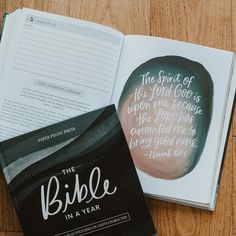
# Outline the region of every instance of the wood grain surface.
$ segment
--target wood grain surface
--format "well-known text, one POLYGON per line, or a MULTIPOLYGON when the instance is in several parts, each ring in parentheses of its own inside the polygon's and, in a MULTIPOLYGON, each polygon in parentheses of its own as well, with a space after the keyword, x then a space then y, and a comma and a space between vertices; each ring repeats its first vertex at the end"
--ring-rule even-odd
MULTIPOLYGON (((234 24, 236 21, 236 0, 0 0, 0 17, 5 12, 11 12, 18 8, 27 7, 92 21, 113 27, 127 34, 138 34, 153 35, 180 40, 233 51, 236 51, 236 28, 234 24)), ((155 225, 160 236, 232 236, 236 235, 236 171, 234 171, 236 167, 236 116, 234 115, 228 142, 227 146, 226 157, 224 163, 222 179, 216 206, 214 213, 162 201, 147 199, 147 200, 155 225)), ((0 173, 0 236, 23 236, 4 181, 0 173)))

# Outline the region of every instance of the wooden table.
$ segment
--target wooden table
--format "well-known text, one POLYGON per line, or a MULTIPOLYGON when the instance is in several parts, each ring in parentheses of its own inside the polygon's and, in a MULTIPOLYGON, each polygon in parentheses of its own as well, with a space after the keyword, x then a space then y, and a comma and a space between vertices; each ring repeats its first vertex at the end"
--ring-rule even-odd
MULTIPOLYGON (((236 0, 0 0, 0 15, 2 16, 4 12, 11 12, 18 8, 27 7, 60 14, 83 19, 107 25, 117 29, 127 34, 138 34, 153 35, 175 39, 228 50, 236 51, 236 28, 233 24, 236 20, 236 0)), ((155 225, 158 231, 160 236, 176 235, 211 236, 231 236, 236 235, 236 199, 235 195, 236 189, 236 160, 236 118, 234 115, 234 122, 232 123, 230 135, 228 142, 226 158, 224 164, 222 180, 218 197, 216 209, 214 213, 170 203, 154 200, 147 199, 155 225)), ((0 177, 0 236, 22 236, 21 229, 7 191, 2 175, 0 177)))

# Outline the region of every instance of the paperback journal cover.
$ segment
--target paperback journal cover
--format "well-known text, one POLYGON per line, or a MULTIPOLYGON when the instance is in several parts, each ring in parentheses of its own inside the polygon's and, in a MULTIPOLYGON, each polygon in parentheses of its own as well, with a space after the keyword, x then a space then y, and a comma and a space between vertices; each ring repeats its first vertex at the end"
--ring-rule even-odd
POLYGON ((146 206, 141 187, 136 172, 114 105, 112 105, 65 121, 2 142, 0 159, 4 174, 17 210, 25 236, 73 236, 77 235, 122 236, 152 236, 156 234, 149 212, 146 206))

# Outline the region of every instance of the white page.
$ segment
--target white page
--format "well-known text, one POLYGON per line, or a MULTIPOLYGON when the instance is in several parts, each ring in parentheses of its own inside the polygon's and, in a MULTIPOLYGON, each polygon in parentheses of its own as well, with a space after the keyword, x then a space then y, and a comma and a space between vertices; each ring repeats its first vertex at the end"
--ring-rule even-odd
MULTIPOLYGON (((2 36, 1 38, 4 45, 3 44, 0 48, 0 55, 3 55, 0 58, 0 66, 1 70, 2 70, 5 59, 7 56, 7 52, 8 54, 9 50, 7 50, 7 48, 11 40, 10 34, 11 35, 13 33, 14 29, 14 27, 12 27, 14 22, 13 21, 12 22, 13 18, 6 17, 5 20, 4 27, 2 32, 2 36)), ((16 12, 15 13, 16 15, 16 12)))
MULTIPOLYGON (((109 104, 113 87, 123 40, 123 34, 113 29, 100 25, 74 19, 28 9, 20 10, 17 19, 13 13, 6 18, 13 18, 15 30, 11 38, 15 37, 8 46, 9 52, 7 58, 2 58, 5 62, 4 67, 1 73, 2 82, 1 87, 0 110, 0 126, 1 130, 0 139, 1 140, 33 130, 80 114, 109 104)), ((4 37, 1 46, 5 45, 4 37)))
MULTIPOLYGON (((233 53, 177 41, 145 36, 127 36, 124 41, 116 83, 114 89, 112 102, 118 106, 118 102, 126 82, 134 70, 142 64, 155 57, 174 56, 180 56, 199 63, 208 71, 213 82, 214 91, 212 116, 209 129, 204 147, 198 162, 192 171, 181 177, 172 180, 154 177, 138 169, 138 172, 144 192, 153 195, 198 202, 201 203, 207 203, 211 202, 211 194, 217 166, 218 162, 218 154, 223 124, 224 111, 228 88, 228 82, 230 75, 233 53)), ((132 150, 132 146, 129 137, 132 135, 128 134, 128 143, 132 150)), ((132 118, 134 123, 138 118, 132 118)), ((123 128, 127 125, 123 123, 123 128)))
MULTIPOLYGON (((3 70, 5 65, 6 59, 11 50, 11 49, 9 46, 14 39, 14 37, 11 37, 17 29, 14 24, 15 24, 15 21, 13 20, 17 19, 18 16, 20 12, 20 10, 16 10, 18 11, 13 12, 11 17, 6 16, 5 19, 1 40, 0 53, 0 71, 2 71, 3 70)), ((1 84, 2 78, 2 77, 1 77, 0 82, 1 84)), ((1 85, 0 88, 2 87, 1 85)))
POLYGON ((229 92, 228 90, 227 105, 225 111, 224 123, 223 124, 223 129, 221 137, 220 147, 218 153, 218 157, 219 155, 217 166, 215 170, 215 176, 214 183, 211 195, 211 200, 212 208, 216 207, 215 206, 216 200, 217 188, 221 181, 217 178, 222 170, 221 164, 222 162, 222 158, 224 154, 225 149, 227 144, 227 136, 229 131, 230 119, 234 119, 232 117, 232 112, 233 112, 232 108, 234 105, 235 94, 236 88, 236 64, 235 59, 234 57, 234 62, 232 68, 232 75, 229 92))

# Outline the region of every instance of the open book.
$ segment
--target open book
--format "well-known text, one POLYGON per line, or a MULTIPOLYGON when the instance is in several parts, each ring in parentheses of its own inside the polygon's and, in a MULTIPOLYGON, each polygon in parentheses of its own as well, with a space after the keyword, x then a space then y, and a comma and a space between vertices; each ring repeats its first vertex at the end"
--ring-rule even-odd
POLYGON ((234 53, 177 41, 154 37, 133 35, 125 36, 120 32, 105 26, 84 21, 28 9, 20 9, 6 17, 0 50, 0 130, 0 139, 3 140, 95 109, 112 103, 116 104, 119 115, 139 176, 144 192, 150 196, 208 209, 214 209, 216 195, 221 166, 233 102, 236 83, 234 72, 234 53))

